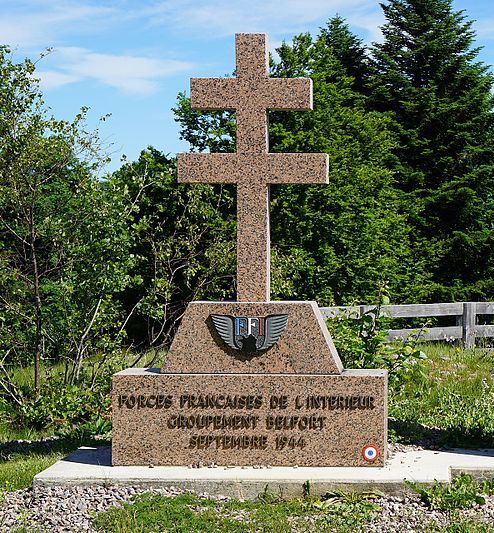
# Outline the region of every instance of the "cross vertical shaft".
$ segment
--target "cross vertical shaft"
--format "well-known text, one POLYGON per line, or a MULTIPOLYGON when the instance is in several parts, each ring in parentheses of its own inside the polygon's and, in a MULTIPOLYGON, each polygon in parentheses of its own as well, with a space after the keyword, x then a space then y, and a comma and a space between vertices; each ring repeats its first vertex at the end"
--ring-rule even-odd
POLYGON ((312 109, 312 81, 306 78, 286 79, 270 78, 268 72, 268 55, 266 34, 236 34, 236 78, 191 78, 191 104, 193 108, 206 110, 223 109, 232 109, 236 111, 237 121, 237 154, 178 154, 178 174, 180 182, 199 183, 233 183, 237 185, 237 301, 242 302, 264 302, 270 300, 270 250, 269 185, 276 183, 328 183, 328 159, 326 154, 270 154, 268 150, 268 109, 283 110, 295 109, 304 110, 312 109))
POLYGON ((237 300, 243 302, 270 301, 270 229, 269 206, 269 187, 263 184, 257 187, 245 182, 239 182, 237 190, 237 300))

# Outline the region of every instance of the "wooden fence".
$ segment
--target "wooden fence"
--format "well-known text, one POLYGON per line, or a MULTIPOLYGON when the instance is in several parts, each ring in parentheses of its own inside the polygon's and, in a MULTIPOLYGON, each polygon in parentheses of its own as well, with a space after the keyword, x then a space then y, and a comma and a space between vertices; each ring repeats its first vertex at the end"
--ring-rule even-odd
MULTIPOLYGON (((422 331, 421 340, 461 340, 464 346, 469 348, 474 346, 476 338, 494 338, 494 325, 483 325, 477 324, 479 315, 494 315, 494 302, 458 302, 456 303, 410 304, 398 305, 385 305, 381 307, 381 315, 396 318, 422 318, 431 317, 454 316, 456 325, 452 326, 427 328, 422 331)), ((376 306, 364 306, 330 307, 321 308, 324 318, 331 318, 343 313, 350 313, 354 316, 360 316, 376 306)), ((389 340, 401 338, 407 338, 411 335, 417 334, 420 330, 416 329, 389 329, 389 340)))

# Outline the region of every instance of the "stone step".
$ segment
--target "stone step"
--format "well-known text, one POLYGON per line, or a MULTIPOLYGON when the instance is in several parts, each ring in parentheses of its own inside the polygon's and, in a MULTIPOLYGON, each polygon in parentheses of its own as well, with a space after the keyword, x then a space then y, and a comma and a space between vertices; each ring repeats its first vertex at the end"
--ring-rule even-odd
POLYGON ((399 495, 409 490, 404 480, 428 484, 438 481, 446 484, 462 472, 469 473, 477 479, 490 479, 494 477, 494 449, 452 449, 447 451, 417 450, 398 452, 382 468, 352 467, 208 467, 193 468, 185 466, 175 467, 111 466, 111 450, 107 447, 96 448, 82 447, 34 477, 33 486, 66 486, 113 485, 161 488, 173 486, 211 495, 221 495, 244 499, 253 499, 267 490, 286 498, 301 496, 304 491, 304 484, 309 480, 312 494, 319 495, 338 489, 349 491, 380 491, 386 494, 399 495))

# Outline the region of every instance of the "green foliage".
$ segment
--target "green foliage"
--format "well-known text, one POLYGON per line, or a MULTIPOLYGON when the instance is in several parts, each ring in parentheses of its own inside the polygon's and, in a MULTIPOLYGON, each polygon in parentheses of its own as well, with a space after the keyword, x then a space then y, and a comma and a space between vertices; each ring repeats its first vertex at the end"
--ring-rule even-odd
POLYGON ((423 361, 428 358, 421 349, 417 337, 390 343, 386 342, 389 320, 381 315, 381 308, 379 304, 361 314, 353 313, 347 314, 343 313, 327 321, 328 328, 332 335, 334 342, 345 368, 384 368, 388 370, 388 380, 391 387, 398 389, 403 383, 424 372, 423 361))
POLYGON ((372 493, 362 493, 352 492, 336 491, 327 495, 322 499, 318 499, 308 500, 304 506, 306 510, 314 512, 320 513, 324 516, 320 522, 320 527, 340 528, 345 531, 359 530, 364 524, 370 521, 381 508, 378 504, 373 501, 379 495, 372 493))
POLYGON ((356 313, 342 314, 328 320, 327 324, 345 368, 360 368, 383 367, 385 363, 385 355, 386 349, 385 342, 387 334, 382 319, 378 314, 377 306, 360 315, 356 313))
POLYGON ((306 480, 303 484, 303 496, 306 497, 311 497, 312 487, 310 480, 306 480))
POLYGON ((359 92, 365 92, 368 83, 371 70, 370 63, 366 48, 363 44, 362 40, 351 33, 348 25, 342 17, 337 15, 329 19, 325 27, 321 28, 319 39, 323 40, 341 66, 343 73, 351 79, 352 87, 359 92))
MULTIPOLYGON (((12 373, 13 380, 11 384, 21 401, 15 404, 7 394, 0 401, 0 420, 5 430, 14 435, 21 429, 37 432, 41 431, 66 437, 83 439, 99 435, 108 435, 111 429, 110 410, 110 398, 111 378, 113 374, 127 366, 128 360, 122 352, 111 358, 103 356, 91 361, 85 361, 81 369, 79 380, 76 384, 66 383, 64 367, 61 363, 44 369, 41 382, 43 394, 35 396, 32 380, 26 380, 26 368, 15 369, 12 373)), ((24 438, 32 438, 28 435, 24 438)))
POLYGON ((310 518, 310 527, 315 531, 358 531, 373 517, 377 507, 365 497, 358 501, 344 503, 343 500, 325 505, 319 500, 306 500, 302 499, 283 501, 278 499, 271 501, 262 500, 257 502, 231 500, 226 502, 203 499, 191 494, 186 494, 173 498, 152 494, 144 494, 118 508, 112 508, 95 516, 94 526, 100 531, 110 532, 125 531, 150 532, 159 530, 172 532, 187 531, 215 532, 272 531, 287 533, 294 531, 305 531, 310 518))
POLYGON ((427 359, 412 368, 408 379, 391 388, 389 398, 389 409, 391 436, 403 442, 421 442, 428 445, 456 447, 460 446, 473 447, 483 446, 490 447, 494 445, 494 386, 492 377, 494 373, 494 363, 490 352, 478 350, 462 350, 442 344, 429 345, 422 348, 427 354, 427 359))
POLYGON ((335 22, 313 39, 308 33, 295 37, 292 44, 284 43, 278 50, 280 62, 272 67, 272 74, 277 77, 309 76, 313 79, 314 109, 311 113, 290 113, 274 112, 270 114, 270 145, 273 152, 326 152, 329 157, 330 186, 292 186, 274 187, 272 193, 272 241, 274 249, 273 292, 281 299, 316 299, 321 305, 342 304, 356 300, 375 301, 379 284, 387 281, 394 296, 403 297, 405 287, 411 290, 420 277, 411 278, 406 266, 410 261, 407 244, 409 239, 407 226, 388 166, 395 140, 389 128, 389 118, 384 114, 366 110, 362 95, 355 90, 354 81, 339 58, 346 53, 336 46, 348 46, 340 34, 347 28, 335 22), (279 285, 278 278, 295 280, 291 287, 279 285), (332 31, 339 34, 332 40, 332 31))
POLYGON ((133 283, 127 272, 134 261, 128 249, 133 237, 127 231, 124 207, 117 196, 109 194, 104 181, 97 179, 96 173, 104 159, 99 156, 101 146, 96 132, 92 134, 86 132, 84 108, 71 122, 57 120, 48 115, 42 99, 32 61, 15 64, 7 48, 0 47, 0 263, 0 377, 3 392, 17 406, 25 401, 21 393, 13 385, 9 370, 15 365, 29 365, 33 362, 35 394, 39 394, 43 362, 48 360, 65 362, 64 384, 79 383, 83 360, 97 353, 110 353, 119 347, 124 338, 122 311, 114 295, 133 283))
MULTIPOLYGON (((493 184, 494 126, 492 80, 488 67, 478 62, 472 27, 463 12, 454 13, 450 0, 392 0, 382 5, 387 23, 383 26, 384 41, 368 51, 340 17, 332 17, 315 38, 304 33, 278 48, 280 62, 271 61, 271 74, 278 77, 311 76, 314 88, 314 109, 313 113, 270 112, 270 143, 272 152, 326 152, 330 159, 330 187, 272 187, 272 292, 276 298, 315 299, 324 305, 374 301, 378 284, 386 281, 395 301, 447 301, 465 299, 491 299, 493 292, 493 184)), ((181 93, 175 111, 182 138, 190 142, 193 150, 233 151, 236 138, 232 112, 201 113, 190 109, 190 101, 181 93)))
POLYGON ((445 533, 493 533, 493 526, 489 523, 482 520, 478 520, 471 518, 463 518, 459 517, 445 526, 442 530, 445 533))
POLYGON ((474 482, 471 475, 467 474, 462 474, 454 479, 450 485, 441 484, 436 481, 431 487, 422 486, 416 483, 409 481, 404 481, 410 488, 420 495, 422 501, 430 508, 448 511, 470 508, 476 505, 485 505, 485 496, 493 494, 493 481, 487 481, 480 483, 474 482))
POLYGON ((410 223, 414 230, 414 248, 420 250, 428 272, 432 273, 431 283, 426 287, 424 296, 433 301, 492 298, 492 251, 493 235, 492 222, 494 205, 492 200, 494 143, 493 78, 488 67, 477 60, 478 49, 474 45, 475 34, 464 12, 453 11, 452 0, 390 0, 382 5, 386 22, 382 28, 384 40, 372 48, 373 72, 368 102, 369 108, 391 113, 400 142, 394 148, 397 186, 406 193, 406 203, 410 212, 410 223))
POLYGON ((127 230, 134 238, 130 253, 137 260, 127 274, 138 281, 121 294, 119 298, 129 318, 126 325, 126 330, 134 342, 158 347, 169 344, 187 304, 190 300, 234 298, 233 278, 235 254, 235 236, 234 204, 231 189, 201 185, 192 187, 177 184, 175 162, 155 149, 150 148, 141 153, 138 161, 124 164, 110 179, 109 186, 114 196, 121 198, 128 211, 127 230))
POLYGON ((61 459, 66 455, 66 451, 62 452, 58 451, 45 454, 31 454, 27 457, 22 455, 14 455, 9 458, 8 462, 0 462, 0 491, 13 491, 27 488, 31 486, 35 475, 49 467, 57 461, 61 459))
POLYGON ((231 111, 218 111, 205 114, 199 111, 192 109, 190 99, 186 97, 185 92, 180 92, 177 97, 177 103, 173 111, 175 115, 175 121, 180 123, 180 139, 186 141, 190 144, 192 151, 202 152, 208 150, 211 152, 232 152, 236 136, 236 128, 234 118, 234 113, 231 111))
POLYGON ((165 530, 170 532, 191 531, 218 532, 235 532, 248 531, 248 526, 238 521, 222 517, 215 508, 215 503, 210 500, 202 500, 191 494, 187 494, 173 498, 149 494, 145 494, 138 497, 133 504, 125 503, 122 508, 112 508, 105 512, 98 515, 95 520, 95 525, 98 530, 107 532, 114 531, 128 531, 143 532, 161 530, 165 530))
POLYGON ((39 429, 56 425, 57 428, 63 428, 67 423, 77 424, 98 414, 103 410, 108 409, 107 402, 102 402, 103 398, 89 389, 84 389, 75 385, 58 384, 52 384, 42 395, 28 403, 23 404, 20 408, 18 415, 20 419, 18 423, 26 424, 35 429, 39 429))
MULTIPOLYGON (((389 128, 390 121, 386 114, 367 110, 359 89, 368 72, 366 54, 359 40, 353 36, 340 17, 331 19, 314 40, 308 33, 297 36, 290 45, 285 43, 277 50, 281 61, 271 65, 271 74, 277 77, 311 76, 314 88, 314 111, 310 113, 270 112, 270 151, 275 152, 324 152, 329 155, 331 186, 272 186, 272 294, 278 299, 316 299, 322 306, 355 300, 374 300, 379 282, 389 281, 393 294, 399 297, 409 296, 421 283, 420 261, 410 257, 407 245, 409 238, 406 218, 394 186, 393 176, 388 169, 395 142, 394 135, 389 128)), ((181 93, 175 111, 176 119, 180 124, 182 138, 190 142, 193 150, 234 151, 235 135, 231 113, 199 113, 190 109, 190 101, 181 93)))

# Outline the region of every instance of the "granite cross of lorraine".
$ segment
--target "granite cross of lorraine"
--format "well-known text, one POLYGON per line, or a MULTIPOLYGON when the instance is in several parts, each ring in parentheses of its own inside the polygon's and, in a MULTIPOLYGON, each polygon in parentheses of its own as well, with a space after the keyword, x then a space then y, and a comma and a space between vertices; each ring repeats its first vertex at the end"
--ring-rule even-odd
POLYGON ((211 110, 231 109, 236 111, 237 125, 237 153, 190 153, 178 154, 178 178, 180 182, 237 184, 237 300, 241 302, 270 301, 269 185, 289 183, 328 183, 328 159, 326 154, 268 153, 268 110, 312 110, 312 80, 305 78, 283 79, 269 77, 267 38, 266 34, 236 34, 236 78, 191 78, 191 104, 194 109, 211 110))

